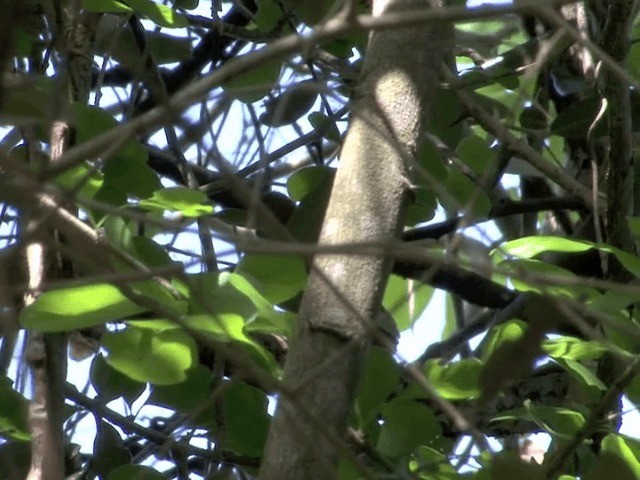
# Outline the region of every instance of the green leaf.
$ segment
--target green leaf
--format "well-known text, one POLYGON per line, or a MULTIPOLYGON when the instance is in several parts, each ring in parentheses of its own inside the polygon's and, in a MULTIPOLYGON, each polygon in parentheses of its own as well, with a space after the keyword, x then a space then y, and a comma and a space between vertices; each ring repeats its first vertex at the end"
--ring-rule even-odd
POLYGON ((455 149, 460 139, 465 128, 463 124, 460 120, 462 116, 463 110, 457 95, 452 91, 448 89, 439 89, 434 93, 433 104, 430 110, 430 116, 428 124, 430 133, 431 132, 451 149, 455 149))
POLYGON ((425 171, 419 170, 416 175, 419 182, 429 187, 433 187, 434 184, 446 182, 448 175, 448 168, 445 164, 440 150, 429 140, 425 140, 422 144, 418 153, 417 158, 418 163, 425 171), (427 178, 424 178, 426 174, 427 178))
POLYGON ((441 397, 451 400, 466 400, 476 398, 480 395, 481 391, 478 383, 478 378, 483 364, 477 359, 465 359, 447 364, 442 364, 440 359, 428 360, 424 368, 424 372, 426 377, 441 397))
POLYGON ((171 187, 154 191, 151 197, 140 201, 139 206, 145 208, 152 210, 166 210, 177 211, 186 217, 197 217, 213 213, 213 207, 208 204, 208 198, 206 194, 198 190, 181 187, 171 187))
POLYGON ((457 170, 450 170, 446 184, 446 188, 451 197, 439 197, 440 203, 450 212, 457 212, 461 210, 465 210, 475 217, 483 218, 487 216, 491 208, 491 203, 486 192, 480 189, 481 188, 469 178, 457 170))
POLYGON ((63 189, 71 192, 78 197, 84 199, 93 199, 102 186, 103 182, 102 175, 96 173, 93 169, 89 169, 84 163, 71 168, 54 178, 54 183, 63 189))
POLYGON ((416 188, 412 190, 411 200, 408 206, 404 221, 406 226, 414 225, 432 220, 434 218, 438 205, 436 197, 432 189, 424 188, 416 188))
POLYGON ((236 273, 245 276, 256 288, 267 301, 273 304, 278 304, 290 299, 303 290, 306 285, 307 279, 306 265, 303 259, 296 255, 246 254, 237 265, 236 273))
POLYGON ((492 459, 490 480, 512 480, 516 479, 525 480, 544 480, 547 478, 543 467, 533 462, 527 462, 520 458, 516 452, 507 452, 498 454, 492 459))
MULTIPOLYGON (((131 454, 128 449, 124 447, 122 439, 116 429, 104 420, 98 422, 96 436, 94 440, 93 447, 95 456, 92 460, 91 465, 91 471, 95 474, 111 479, 113 477, 109 474, 121 466, 127 466, 131 461, 131 454)), ((136 477, 127 477, 131 479, 136 477)))
MULTIPOLYGON (((589 96, 572 103, 561 111, 551 125, 551 133, 567 138, 584 138, 588 133, 600 111, 603 105, 601 96, 589 96)), ((606 116, 603 116, 592 135, 601 136, 604 132, 604 127, 607 123, 606 116)))
POLYGON ((594 247, 594 244, 590 242, 565 238, 556 236, 533 236, 520 238, 506 243, 492 251, 492 256, 509 255, 521 258, 532 258, 542 253, 549 251, 572 253, 577 253, 584 252, 594 247))
POLYGON ((99 13, 119 13, 128 14, 132 12, 132 9, 126 5, 116 0, 82 0, 83 7, 89 11, 99 13))
POLYGON ((304 81, 288 87, 284 93, 269 99, 264 104, 265 110, 259 117, 260 122, 271 127, 278 127, 291 124, 296 121, 305 114, 312 108, 321 92, 326 90, 326 86, 316 81, 304 81))
POLYGON ((129 464, 127 465, 123 465, 111 471, 106 480, 164 480, 166 476, 164 476, 156 470, 147 466, 129 464))
POLYGON ((94 358, 91 365, 90 376, 91 382, 99 397, 102 402, 107 403, 116 398, 123 397, 130 406, 144 391, 146 386, 145 384, 134 380, 115 369, 107 362, 102 354, 97 354, 94 358))
POLYGON ((166 249, 153 240, 143 236, 133 236, 131 239, 132 246, 135 250, 136 257, 143 261, 143 263, 149 267, 165 267, 170 265, 173 263, 166 249))
POLYGON ((197 347, 194 340, 186 333, 177 329, 151 330, 129 325, 125 330, 114 332, 108 332, 103 336, 102 343, 109 353, 107 361, 112 367, 138 382, 148 382, 154 384, 173 384, 183 382, 187 377, 187 370, 191 368, 197 358, 197 347))
POLYGON ((244 103, 251 103, 256 102, 269 94, 278 80, 282 66, 281 62, 274 61, 261 64, 244 73, 237 76, 221 85, 226 94, 244 103))
POLYGON ((109 284, 93 284, 76 287, 64 288, 45 292, 38 297, 34 303, 24 308, 20 314, 20 323, 25 328, 31 328, 46 332, 58 332, 86 328, 123 318, 146 311, 146 309, 130 300, 115 287, 109 284))
POLYGON ((316 132, 320 133, 325 138, 336 143, 340 143, 341 139, 340 132, 335 122, 321 112, 313 112, 308 115, 308 120, 316 132))
POLYGON ((394 319, 398 330, 403 331, 411 327, 414 323, 422 314, 431 300, 434 290, 431 286, 409 279, 405 279, 396 275, 390 275, 382 302, 385 309, 387 309, 394 319))
POLYGON ((480 179, 487 178, 492 171, 496 169, 494 152, 487 146, 487 141, 475 135, 469 135, 461 140, 456 149, 456 153, 460 160, 472 170, 480 179))
MULTIPOLYGON (((508 278, 514 288, 522 292, 534 292, 546 295, 561 296, 572 298, 593 298, 599 295, 598 290, 588 287, 575 285, 549 284, 541 285, 539 281, 530 283, 520 278, 523 272, 529 272, 533 275, 540 276, 546 275, 556 277, 565 277, 569 281, 576 279, 578 276, 572 272, 556 265, 533 259, 523 258, 525 259, 511 259, 498 262, 498 266, 503 270, 505 275, 509 276, 510 271, 515 275, 508 278)), ((494 258, 500 258, 500 256, 494 253, 494 258)))
POLYGON ((283 23, 282 18, 284 13, 282 7, 277 1, 271 0, 256 0, 257 10, 253 19, 254 22, 260 31, 270 32, 283 23))
POLYGON ((373 346, 369 351, 365 364, 363 376, 358 391, 356 399, 356 409, 360 427, 363 428, 370 422, 377 422, 377 414, 380 408, 397 386, 400 379, 400 372, 398 366, 388 352, 382 348, 373 346))
POLYGON ((179 8, 187 10, 193 10, 197 8, 199 4, 199 0, 174 0, 173 3, 175 8, 179 8))
POLYGON ((547 118, 545 112, 538 108, 532 105, 524 107, 519 119, 521 126, 526 129, 533 130, 539 130, 547 128, 547 118))
POLYGON ((558 359, 555 361, 573 375, 572 376, 585 385, 589 387, 593 387, 601 391, 607 390, 607 386, 587 367, 574 360, 568 359, 558 359))
POLYGON ((4 439, 10 439, 23 441, 27 441, 31 438, 27 421, 29 402, 12 387, 12 381, 5 376, 0 376, 0 436, 4 439))
POLYGON ((290 197, 296 201, 303 201, 307 195, 311 194, 315 190, 322 187, 326 184, 332 184, 335 173, 335 168, 313 166, 300 169, 294 172, 287 181, 287 190, 290 197))
POLYGON ((185 17, 166 5, 158 4, 150 0, 123 0, 137 12, 145 16, 157 25, 161 27, 174 28, 184 28, 188 26, 188 22, 185 17))
POLYGON ((20 480, 28 478, 31 460, 31 445, 29 441, 7 441, 0 444, 0 478, 11 480, 20 480))
POLYGON ((183 382, 170 385, 153 385, 148 402, 192 416, 192 420, 200 426, 208 425, 210 429, 215 423, 215 413, 213 409, 214 405, 211 398, 213 379, 212 371, 202 365, 198 364, 186 371, 186 378, 183 382), (199 414, 194 418, 195 413, 199 414))
POLYGON ((225 449, 241 455, 252 457, 261 457, 270 423, 270 418, 267 412, 268 399, 265 393, 255 387, 239 382, 231 382, 224 391, 222 402, 222 415, 224 419, 225 430, 222 441, 225 449))
POLYGON ((385 456, 396 457, 413 453, 420 446, 428 446, 443 434, 434 413, 424 405, 415 401, 405 400, 398 400, 387 405, 382 411, 382 425, 376 448, 385 456))
POLYGON ((493 418, 492 422, 517 419, 522 420, 529 420, 534 422, 542 429, 546 431, 553 436, 562 439, 568 439, 574 436, 585 423, 585 419, 583 415, 576 411, 561 407, 534 404, 530 399, 526 399, 523 407, 507 411, 493 418))
POLYGON ((588 471, 584 476, 584 480, 599 480, 603 478, 614 478, 617 480, 634 480, 640 478, 640 463, 627 444, 623 437, 616 434, 610 433, 601 441, 601 449, 595 466, 588 471))
POLYGON ((562 336, 547 340, 542 341, 542 349, 546 354, 555 359, 564 359, 577 361, 589 359, 590 360, 600 358, 607 349, 600 342, 594 341, 590 341, 568 336, 562 336))

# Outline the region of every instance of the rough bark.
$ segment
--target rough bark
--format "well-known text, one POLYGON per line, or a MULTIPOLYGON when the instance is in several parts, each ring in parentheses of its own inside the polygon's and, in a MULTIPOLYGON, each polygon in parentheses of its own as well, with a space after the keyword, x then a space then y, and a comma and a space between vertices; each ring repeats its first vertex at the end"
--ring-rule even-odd
MULTIPOLYGON (((291 346, 285 369, 286 392, 282 392, 265 449, 260 475, 262 480, 315 478, 319 480, 335 478, 335 470, 343 445, 342 441, 360 374, 362 359, 370 342, 371 322, 377 312, 391 266, 390 258, 384 256, 326 255, 316 257, 299 313, 300 325, 297 337, 291 346)), ((375 32, 370 38, 357 97, 354 103, 352 120, 345 142, 320 238, 320 244, 356 244, 360 242, 386 242, 397 238, 400 232, 409 183, 411 161, 418 147, 426 113, 436 86, 449 26, 407 28, 375 32)), ((439 0, 379 0, 373 2, 373 15, 382 15, 387 11, 414 7, 436 8, 442 5, 439 0)))

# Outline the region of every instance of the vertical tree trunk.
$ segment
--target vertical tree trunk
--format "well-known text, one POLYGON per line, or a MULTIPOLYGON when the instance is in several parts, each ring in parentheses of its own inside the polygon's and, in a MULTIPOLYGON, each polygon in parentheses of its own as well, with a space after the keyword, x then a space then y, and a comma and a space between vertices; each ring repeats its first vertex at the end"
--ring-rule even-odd
MULTIPOLYGON (((300 325, 298 335, 292 344, 285 368, 285 391, 281 394, 265 450, 260 473, 261 480, 333 479, 364 356, 371 338, 372 322, 377 313, 392 261, 388 256, 345 255, 317 255, 299 313, 300 325)), ((361 80, 353 108, 352 120, 342 151, 338 170, 320 238, 322 245, 353 244, 364 242, 386 243, 394 240, 400 232, 410 179, 411 163, 419 145, 429 104, 436 88, 449 26, 427 26, 373 32, 370 38, 361 80)), ((436 8, 441 6, 441 0, 373 0, 373 15, 382 15, 386 12, 415 8, 436 8)))

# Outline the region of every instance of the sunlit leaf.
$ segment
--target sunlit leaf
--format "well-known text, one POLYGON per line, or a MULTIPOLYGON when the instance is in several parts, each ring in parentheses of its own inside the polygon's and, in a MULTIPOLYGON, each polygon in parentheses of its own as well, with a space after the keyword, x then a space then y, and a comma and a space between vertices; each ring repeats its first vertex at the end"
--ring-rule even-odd
POLYGON ((153 330, 140 328, 130 325, 125 330, 105 333, 102 340, 103 345, 108 351, 107 361, 112 367, 138 382, 148 382, 154 384, 173 384, 183 382, 187 377, 187 370, 192 367, 197 357, 197 348, 194 340, 186 333, 178 329, 153 330))
POLYGON ((292 255, 278 255, 246 254, 237 265, 236 272, 247 277, 261 294, 270 302, 275 305, 291 298, 304 289, 306 285, 307 273, 305 262, 301 257, 292 255), (279 265, 277 269, 272 268, 275 264, 279 265))
POLYGON ((137 12, 147 17, 157 25, 161 27, 174 28, 184 28, 188 26, 188 22, 186 18, 168 6, 154 2, 150 0, 123 0, 137 12))
POLYGON ((459 400, 472 399, 478 397, 481 392, 478 383, 478 377, 482 367, 482 363, 476 359, 467 359, 447 364, 443 364, 439 359, 427 361, 424 368, 424 372, 431 385, 435 388, 439 395, 450 400, 459 400))
POLYGON ((397 328, 400 332, 411 327, 416 320, 420 317, 429 303, 433 294, 433 287, 410 279, 405 279, 392 274, 388 281, 386 290, 382 302, 385 309, 389 311, 396 323, 397 328))
POLYGON ((0 376, 0 438, 27 441, 31 438, 27 422, 28 414, 28 401, 12 387, 12 382, 7 376, 0 376))
POLYGON ((151 197, 140 201, 139 205, 144 208, 151 209, 178 211, 186 217, 197 217, 210 214, 213 210, 212 206, 208 204, 208 197, 202 191, 181 187, 171 187, 154 191, 151 197))

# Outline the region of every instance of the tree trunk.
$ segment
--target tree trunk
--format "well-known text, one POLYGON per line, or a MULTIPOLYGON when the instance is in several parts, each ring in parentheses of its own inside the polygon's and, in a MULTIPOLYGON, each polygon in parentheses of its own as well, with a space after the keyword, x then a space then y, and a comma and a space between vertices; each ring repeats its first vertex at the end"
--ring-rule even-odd
MULTIPOLYGON (((392 261, 389 256, 356 255, 346 254, 316 256, 306 292, 299 311, 300 327, 296 340, 292 344, 285 368, 285 391, 281 393, 264 454, 260 474, 262 480, 334 479, 349 415, 359 379, 362 361, 368 347, 374 326, 372 322, 378 312, 392 261)), ((444 48, 451 29, 447 26, 427 26, 373 32, 370 37, 361 80, 353 108, 352 120, 345 142, 320 238, 322 245, 392 242, 400 233, 410 179, 411 163, 419 145, 428 108, 438 81, 444 48)), ((410 8, 436 8, 441 6, 441 0, 373 0, 373 15, 410 8)))

